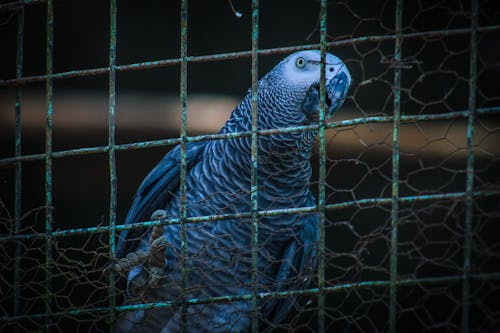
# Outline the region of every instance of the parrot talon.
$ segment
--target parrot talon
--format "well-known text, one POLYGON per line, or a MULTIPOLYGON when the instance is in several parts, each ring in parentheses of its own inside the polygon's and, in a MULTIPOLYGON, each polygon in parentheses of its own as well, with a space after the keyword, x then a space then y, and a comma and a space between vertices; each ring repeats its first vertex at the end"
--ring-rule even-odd
POLYGON ((143 272, 141 272, 141 273, 134 277, 130 282, 130 286, 129 286, 131 294, 136 296, 135 297, 143 298, 146 294, 147 289, 146 287, 148 283, 147 273, 143 272))
POLYGON ((152 213, 151 220, 157 221, 158 220, 166 219, 166 217, 167 215, 165 210, 163 210, 159 209, 152 213))
MULTIPOLYGON (((165 256, 165 250, 168 244, 163 236, 163 226, 154 226, 151 233, 150 242, 150 249, 148 253, 147 263, 149 276, 148 285, 152 288, 159 288, 159 282, 164 274, 163 269, 166 263, 165 256)), ((166 218, 166 214, 165 210, 157 210, 151 215, 151 220, 162 220, 166 218)))
POLYGON ((124 258, 119 259, 118 262, 113 265, 113 269, 118 272, 121 273, 126 273, 132 269, 132 267, 137 266, 144 262, 146 262, 145 261, 147 257, 147 253, 143 251, 139 250, 134 252, 130 253, 124 258))
POLYGON ((163 269, 160 267, 152 266, 154 267, 150 267, 150 277, 148 283, 150 288, 157 288, 160 286, 159 283, 163 275, 163 269))

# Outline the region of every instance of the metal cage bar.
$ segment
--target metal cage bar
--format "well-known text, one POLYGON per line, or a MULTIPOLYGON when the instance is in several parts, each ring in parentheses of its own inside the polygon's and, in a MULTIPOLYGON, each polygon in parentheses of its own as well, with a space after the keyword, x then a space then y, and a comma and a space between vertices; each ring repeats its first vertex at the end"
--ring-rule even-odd
MULTIPOLYGON (((94 307, 90 308, 73 309, 59 312, 54 312, 50 314, 42 313, 26 314, 18 316, 6 316, 0 317, 0 320, 7 322, 17 321, 26 318, 37 319, 44 318, 48 316, 72 316, 86 314, 104 313, 109 312, 109 307, 94 307)), ((390 286, 390 281, 386 280, 372 280, 353 283, 348 283, 332 286, 325 287, 324 291, 329 294, 363 287, 382 288, 386 288, 390 286)), ((187 299, 187 305, 222 303, 226 303, 240 301, 251 301, 252 295, 251 294, 227 295, 216 297, 187 299)), ((413 279, 404 279, 397 281, 397 286, 403 286, 427 284, 438 284, 460 281, 464 278, 460 275, 450 275, 452 276, 433 277, 413 279)), ((258 294, 258 299, 275 299, 284 298, 292 296, 313 295, 317 296, 319 292, 318 288, 308 288, 310 289, 291 290, 276 292, 263 292, 258 294)), ((165 301, 161 302, 144 303, 129 305, 122 305, 115 308, 116 312, 139 310, 168 308, 178 306, 178 302, 174 301, 165 301)), ((471 274, 470 278, 474 280, 500 280, 500 272, 494 273, 471 274)))
MULTIPOLYGON (((20 161, 15 164, 15 203, 14 201, 15 234, 19 234, 22 228, 21 215, 22 217, 22 162, 20 161)), ((16 87, 15 118, 15 156, 18 157, 22 156, 22 111, 21 107, 22 91, 22 87, 16 87)), ((17 30, 16 72, 16 78, 21 78, 23 69, 24 31, 24 8, 22 7, 17 16, 18 23, 17 30)), ((13 309, 14 315, 19 315, 20 311, 21 260, 21 255, 22 249, 20 243, 16 244, 14 270, 14 300, 13 309)))
POLYGON ((252 47, 251 75, 252 79, 251 94, 251 102, 252 104, 251 117, 251 194, 251 260, 252 264, 251 269, 251 292, 252 296, 251 303, 251 329, 252 333, 257 333, 259 328, 259 318, 258 293, 259 289, 258 280, 258 257, 259 253, 258 234, 258 225, 259 221, 258 212, 258 65, 259 21, 259 0, 252 0, 252 31, 251 35, 252 47))
POLYGON ((477 36, 478 14, 478 0, 471 0, 471 24, 470 47, 470 67, 469 90, 469 98, 468 103, 469 113, 467 119, 467 158, 466 181, 466 196, 465 200, 466 210, 464 232, 464 252, 462 298, 462 320, 461 324, 462 332, 468 333, 470 329, 469 325, 470 311, 470 286, 471 264, 472 240, 473 207, 474 199, 472 194, 474 189, 474 128, 476 109, 477 70, 477 36))
POLYGON ((319 222, 318 266, 318 332, 325 332, 325 241, 326 211, 325 209, 326 193, 326 139, 325 135, 326 123, 325 115, 326 103, 326 77, 325 73, 326 69, 327 33, 327 0, 321 0, 320 7, 320 54, 321 58, 320 67, 320 107, 318 124, 319 146, 318 202, 319 222))
MULTIPOLYGON (((109 147, 108 154, 110 189, 109 214, 109 256, 112 260, 115 256, 116 247, 115 244, 116 231, 117 193, 117 177, 115 151, 116 153, 115 138, 115 123, 116 101, 116 62, 117 22, 117 5, 116 0, 110 0, 110 24, 109 57, 109 67, 110 67, 108 87, 109 90, 108 95, 108 145, 109 147)), ((109 314, 110 328, 112 332, 113 324, 115 316, 114 309, 116 306, 115 287, 115 274, 113 270, 109 270, 109 304, 110 310, 109 314)))
MULTIPOLYGON (((53 40, 54 30, 54 15, 53 0, 47 0, 46 32, 46 104, 47 108, 45 130, 46 139, 45 148, 45 223, 46 245, 46 257, 45 306, 47 315, 51 313, 52 299, 52 287, 53 243, 52 234, 53 216, 52 212, 53 200, 53 169, 52 164, 53 108, 53 81, 52 77, 53 69, 53 54, 54 44, 53 40)), ((51 317, 47 316, 45 322, 47 332, 51 332, 51 317)))
MULTIPOLYGON (((447 120, 461 118, 467 118, 469 114, 469 110, 458 111, 439 114, 401 115, 401 124, 411 123, 424 121, 447 120)), ((349 127, 362 124, 383 123, 393 123, 395 117, 391 116, 370 116, 338 121, 334 121, 326 123, 326 129, 341 128, 349 127)), ((170 139, 164 139, 122 144, 116 144, 114 149, 122 151, 145 149, 180 144, 180 138, 172 138, 170 139)), ((107 153, 110 146, 98 146, 94 147, 80 148, 57 151, 52 153, 52 158, 63 158, 71 156, 102 153, 107 153)), ((231 139, 251 136, 251 131, 218 134, 208 134, 192 136, 187 136, 187 142, 197 142, 211 140, 231 139)), ((298 131, 310 131, 317 130, 319 125, 304 125, 290 127, 261 130, 257 131, 258 135, 271 135, 281 133, 288 133, 298 131)), ((13 166, 18 162, 26 162, 42 160, 46 157, 43 152, 38 154, 30 154, 5 158, 0 161, 0 166, 13 166)), ((481 115, 488 116, 495 115, 500 113, 500 107, 476 108, 476 115, 481 115)))
POLYGON ((389 333, 396 333, 397 293, 397 287, 396 282, 398 278, 398 235, 399 213, 399 183, 400 151, 399 147, 400 139, 400 134, 399 134, 401 118, 401 65, 402 43, 401 35, 402 31, 403 0, 397 0, 396 3, 395 29, 396 35, 394 51, 394 57, 395 69, 394 67, 393 110, 394 115, 393 122, 393 137, 392 142, 393 146, 392 163, 392 183, 391 222, 390 255, 390 277, 389 300, 389 333))
POLYGON ((181 283, 181 288, 182 292, 181 297, 181 328, 182 332, 186 332, 187 328, 187 301, 188 297, 187 292, 188 277, 187 258, 188 254, 187 237, 187 227, 186 223, 187 213, 187 187, 186 183, 187 175, 187 163, 186 158, 187 136, 187 70, 188 58, 187 45, 188 41, 187 37, 188 31, 188 0, 182 0, 180 12, 181 31, 180 40, 181 46, 180 55, 181 59, 180 88, 181 117, 180 140, 180 212, 179 216, 181 232, 181 255, 180 262, 182 274, 181 283))
MULTIPOLYGON (((356 207, 366 207, 378 205, 392 205, 392 198, 367 198, 333 204, 325 205, 326 211, 332 211, 356 207)), ((451 192, 444 194, 437 194, 421 195, 400 197, 398 202, 403 203, 421 202, 441 200, 457 200, 465 198, 468 194, 465 192, 451 192)), ((186 217, 186 223, 198 223, 221 220, 251 218, 251 212, 243 212, 245 213, 227 214, 220 214, 204 216, 186 217)), ((301 213, 305 214, 318 213, 318 206, 311 206, 309 207, 304 207, 258 211, 258 217, 301 213)), ((124 225, 116 225, 114 230, 119 231, 140 228, 146 228, 154 226, 180 224, 180 219, 170 219, 140 222, 124 225)), ((80 228, 54 231, 50 234, 53 238, 89 233, 90 234, 109 232, 109 226, 99 226, 97 227, 80 228)), ((0 242, 4 242, 42 238, 49 237, 44 233, 33 233, 29 234, 24 234, 0 237, 0 242)), ((500 191, 494 190, 473 191, 473 197, 487 197, 499 195, 500 191)))
MULTIPOLYGON (((354 44, 360 44, 387 41, 394 41, 397 35, 376 35, 374 36, 365 36, 333 41, 326 44, 328 48, 337 48, 351 46, 354 44)), ((121 72, 148 69, 178 65, 182 62, 181 58, 159 60, 143 62, 116 66, 116 71, 121 72)), ((466 34, 471 32, 470 28, 459 29, 436 30, 421 32, 401 34, 401 39, 437 38, 466 34)), ((186 61, 195 63, 201 62, 224 61, 251 57, 251 51, 233 52, 209 55, 193 56, 188 56, 186 61)), ((86 76, 105 75, 110 71, 108 67, 80 70, 75 70, 53 74, 51 75, 54 80, 86 76)), ((320 44, 308 44, 285 47, 264 49, 260 49, 258 53, 260 55, 285 54, 298 51, 316 49, 320 48, 320 44)), ((0 87, 22 85, 38 82, 42 82, 46 80, 46 75, 37 75, 14 79, 0 80, 0 87)), ((490 26, 478 27, 477 31, 482 32, 495 31, 500 29, 500 25, 488 25, 490 26)))

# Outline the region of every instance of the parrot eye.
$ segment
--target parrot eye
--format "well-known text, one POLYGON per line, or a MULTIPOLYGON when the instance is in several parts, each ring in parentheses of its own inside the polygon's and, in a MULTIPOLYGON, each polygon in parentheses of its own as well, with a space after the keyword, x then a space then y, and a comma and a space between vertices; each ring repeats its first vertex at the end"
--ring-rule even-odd
POLYGON ((299 68, 303 68, 305 66, 306 62, 304 58, 300 57, 296 59, 296 66, 299 68))

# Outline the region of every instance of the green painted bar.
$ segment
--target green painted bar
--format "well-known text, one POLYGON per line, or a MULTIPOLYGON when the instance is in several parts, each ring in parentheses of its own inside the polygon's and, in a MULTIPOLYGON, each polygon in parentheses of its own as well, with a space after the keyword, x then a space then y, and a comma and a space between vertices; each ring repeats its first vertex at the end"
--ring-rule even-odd
POLYGON ((180 13, 181 29, 180 42, 181 40, 181 57, 180 90, 181 116, 180 141, 180 209, 181 241, 181 255, 180 262, 182 273, 181 290, 182 288, 181 300, 182 304, 181 315, 181 328, 182 332, 187 332, 187 288, 188 276, 187 259, 188 255, 187 238, 187 227, 186 223, 187 213, 187 187, 186 183, 187 173, 186 150, 187 142, 187 67, 188 62, 187 57, 187 42, 188 26, 187 22, 188 18, 188 0, 182 0, 180 13))
MULTIPOLYGON (((328 48, 335 48, 346 47, 358 44, 369 43, 373 42, 394 41, 397 37, 394 35, 376 35, 374 36, 366 36, 335 41, 328 42, 328 48)), ((144 62, 117 66, 116 71, 127 71, 156 68, 170 66, 178 65, 182 62, 181 58, 160 60, 144 62)), ((187 58, 187 62, 199 62, 222 61, 251 57, 251 51, 242 51, 219 54, 196 56, 191 56, 187 58)), ((445 37, 470 33, 470 28, 461 29, 439 30, 404 34, 400 35, 402 39, 435 38, 441 37, 445 37)), ((85 76, 103 75, 109 72, 109 67, 70 71, 57 73, 50 76, 54 79, 62 79, 85 76)), ((264 49, 259 50, 258 55, 284 54, 304 50, 316 49, 320 48, 320 44, 310 44, 306 45, 302 45, 276 48, 264 49)), ((10 86, 23 85, 46 80, 46 75, 37 75, 16 79, 0 80, 0 86, 10 86)), ((485 32, 499 30, 500 25, 490 25, 492 26, 479 27, 477 32, 485 32)))
POLYGON ((389 302, 389 333, 396 333, 397 291, 398 267, 398 235, 399 213, 399 167, 400 151, 399 147, 400 141, 400 137, 399 133, 401 118, 401 64, 402 42, 401 36, 402 30, 403 0, 396 0, 396 7, 395 29, 396 35, 394 57, 395 68, 394 69, 394 86, 393 90, 394 98, 393 107, 394 111, 393 126, 393 132, 392 179, 391 228, 390 253, 390 279, 389 302))
MULTIPOLYGON (((110 0, 110 29, 109 52, 109 65, 110 67, 108 87, 109 91, 108 119, 108 144, 109 148, 108 153, 110 184, 109 213, 109 257, 112 261, 115 257, 116 220, 117 206, 117 180, 116 161, 115 154, 116 150, 115 145, 115 124, 116 102, 116 59, 117 27, 117 5, 116 0, 110 0)), ((116 305, 115 286, 115 272, 110 269, 108 278, 109 304, 109 314, 110 332, 114 332, 115 310, 116 305)))
MULTIPOLYGON (((327 293, 336 293, 351 289, 360 288, 385 288, 390 286, 390 281, 382 280, 373 280, 353 283, 348 283, 327 287, 323 290, 327 293)), ((453 276, 430 277, 415 279, 405 279, 397 281, 397 286, 405 286, 423 284, 436 284, 460 281, 463 279, 463 275, 451 275, 453 276)), ((188 305, 202 304, 225 303, 239 301, 246 301, 251 300, 252 294, 244 294, 240 295, 230 295, 200 299, 191 299, 187 300, 188 305)), ((276 292, 265 292, 257 294, 259 299, 267 299, 284 298, 292 296, 311 295, 316 295, 320 292, 318 288, 309 288, 311 289, 292 290, 276 292)), ((117 306, 115 311, 120 312, 138 310, 167 308, 179 306, 176 302, 171 301, 167 302, 162 302, 146 303, 117 306)), ((104 307, 95 307, 91 308, 83 308, 51 313, 53 317, 74 316, 84 314, 92 314, 108 312, 110 308, 104 307)), ((35 319, 45 318, 48 314, 40 313, 35 313, 18 316, 6 316, 0 317, 0 321, 8 322, 17 321, 27 318, 32 320, 35 319)), ((483 273, 481 274, 471 274, 470 278, 476 280, 496 280, 500 279, 500 273, 483 273)))
POLYGON ((47 74, 46 85, 46 102, 47 108, 45 130, 46 141, 45 146, 45 221, 46 247, 46 256, 45 273, 46 277, 45 286, 45 309, 47 316, 45 319, 45 331, 50 333, 52 321, 50 316, 52 303, 52 290, 53 248, 51 233, 52 235, 53 213, 52 215, 53 198, 52 194, 53 180, 52 158, 53 112, 53 80, 50 78, 53 71, 53 53, 54 47, 53 43, 54 27, 53 4, 53 0, 47 0, 47 6, 46 29, 46 70, 47 74))
POLYGON ((252 43, 252 62, 251 66, 252 86, 252 92, 251 147, 251 258, 252 262, 251 281, 251 329, 252 333, 257 333, 259 328, 259 323, 258 290, 258 224, 259 220, 258 213, 258 136, 258 59, 259 27, 259 0, 252 0, 252 33, 251 37, 252 43))
MULTIPOLYGON (((421 121, 446 120, 468 117, 470 111, 459 111, 440 114, 428 114, 405 116, 401 115, 401 123, 411 123, 421 121)), ((363 117, 340 121, 333 121, 328 123, 325 128, 329 129, 340 128, 363 124, 380 123, 392 123, 394 118, 389 116, 374 116, 372 117, 363 117)), ((116 150, 135 150, 166 146, 172 145, 181 143, 179 138, 157 140, 116 145, 116 150)), ((102 153, 107 153, 109 150, 109 146, 103 146, 99 147, 94 147, 73 149, 55 152, 51 153, 53 158, 62 158, 72 156, 102 153)), ((221 134, 210 134, 187 137, 187 142, 196 142, 210 140, 215 140, 245 137, 251 136, 251 131, 241 132, 221 134)), ((301 131, 308 131, 317 130, 320 125, 306 125, 300 126, 261 130, 257 131, 258 135, 268 135, 301 131)), ((33 154, 16 157, 8 157, 0 160, 0 167, 14 166, 17 162, 25 162, 41 160, 45 159, 45 154, 33 154)), ((476 110, 476 115, 489 116, 500 113, 500 107, 489 107, 487 108, 481 108, 476 110)))
MULTIPOLYGON (((21 161, 15 164, 15 200, 14 204, 15 232, 17 234, 22 230, 22 223, 21 219, 22 213, 22 163, 21 161)), ((22 87, 16 87, 15 120, 15 156, 18 157, 22 156, 22 111, 21 107, 22 91, 22 87)), ((24 36, 24 8, 21 8, 17 16, 18 21, 17 32, 16 70, 16 78, 22 78, 23 62, 24 36)), ((21 257, 22 251, 21 244, 17 244, 15 252, 14 275, 14 315, 18 315, 20 312, 20 304, 21 268, 21 257)))
POLYGON ((471 0, 471 24, 470 47, 470 66, 469 89, 469 98, 468 105, 469 111, 467 129, 467 158, 466 181, 466 194, 465 207, 466 211, 464 231, 464 251, 463 274, 462 305, 462 317, 461 328, 462 332, 467 333, 470 331, 469 323, 470 319, 470 284, 471 264, 472 242, 473 205, 474 201, 473 193, 474 187, 474 133, 476 102, 477 76, 477 36, 478 14, 478 0, 471 0))
POLYGON ((320 52, 321 56, 320 67, 320 107, 318 124, 319 126, 319 159, 318 192, 319 231, 318 258, 318 332, 325 332, 325 232, 326 218, 325 214, 326 196, 326 137, 325 133, 326 125, 326 63, 327 41, 327 0, 321 0, 320 7, 320 52))
MULTIPOLYGON (((325 210, 332 211, 356 207, 366 207, 380 205, 388 205, 392 203, 392 198, 368 198, 326 205, 325 210)), ((422 195, 416 196, 400 197, 398 202, 405 203, 422 202, 436 200, 458 200, 466 197, 466 192, 451 192, 453 193, 422 195)), ((231 219, 238 219, 251 218, 251 212, 245 212, 234 214, 224 214, 204 216, 190 217, 186 218, 186 223, 198 223, 231 219)), ((169 225, 180 224, 180 219, 166 219, 164 220, 146 221, 123 225, 116 225, 114 229, 118 231, 139 228, 147 228, 160 225, 169 225)), ((52 237, 65 237, 89 233, 93 234, 98 233, 109 232, 109 227, 105 226, 82 228, 54 231, 49 235, 52 237)), ((258 212, 259 217, 302 213, 305 214, 318 213, 318 206, 302 207, 285 209, 267 210, 258 212)), ((32 233, 0 237, 0 242, 5 242, 21 240, 27 240, 47 237, 47 233, 32 233)), ((474 197, 487 197, 500 195, 500 191, 477 191, 472 193, 474 197)))

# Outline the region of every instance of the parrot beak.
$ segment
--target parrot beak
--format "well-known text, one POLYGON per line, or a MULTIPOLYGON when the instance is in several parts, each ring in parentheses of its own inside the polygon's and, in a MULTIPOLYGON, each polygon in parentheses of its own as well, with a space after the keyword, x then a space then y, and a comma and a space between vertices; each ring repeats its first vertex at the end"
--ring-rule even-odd
MULTIPOLYGON (((340 71, 337 75, 326 82, 326 97, 327 110, 326 118, 330 117, 343 103, 347 95, 350 85, 351 80, 348 72, 344 71, 340 71)), ((302 110, 309 120, 310 121, 318 121, 320 104, 319 93, 319 84, 313 84, 308 90, 302 104, 302 110)))
POLYGON ((329 110, 328 115, 332 115, 337 109, 341 107, 345 100, 349 89, 351 80, 349 74, 344 71, 340 72, 326 83, 327 98, 326 98, 329 110))

